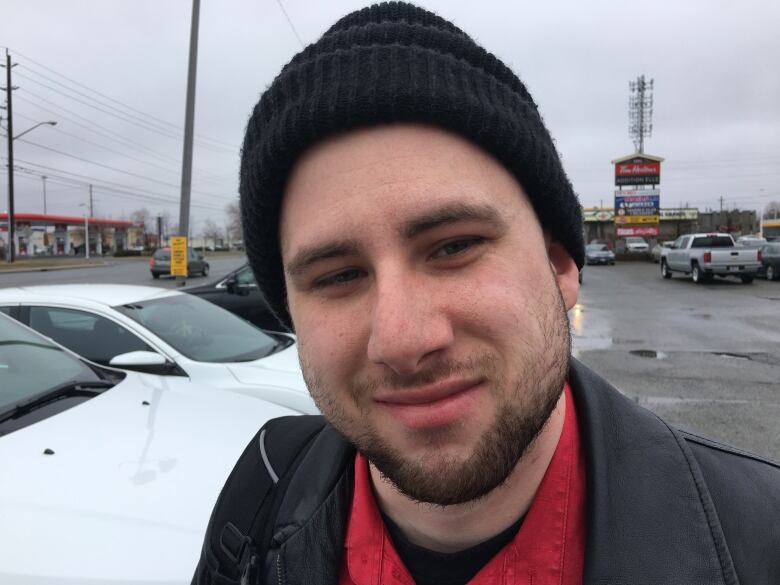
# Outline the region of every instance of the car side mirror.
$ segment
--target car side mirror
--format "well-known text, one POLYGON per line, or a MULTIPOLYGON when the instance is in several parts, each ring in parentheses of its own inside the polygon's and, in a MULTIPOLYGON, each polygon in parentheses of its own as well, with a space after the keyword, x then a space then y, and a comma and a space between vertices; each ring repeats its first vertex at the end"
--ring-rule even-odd
POLYGON ((184 375, 176 364, 168 360, 162 355, 158 353, 150 351, 134 351, 114 356, 109 362, 109 366, 124 369, 160 375, 184 375))
POLYGON ((226 280, 225 285, 226 289, 230 294, 234 294, 238 292, 238 288, 237 281, 235 277, 231 277, 226 280))

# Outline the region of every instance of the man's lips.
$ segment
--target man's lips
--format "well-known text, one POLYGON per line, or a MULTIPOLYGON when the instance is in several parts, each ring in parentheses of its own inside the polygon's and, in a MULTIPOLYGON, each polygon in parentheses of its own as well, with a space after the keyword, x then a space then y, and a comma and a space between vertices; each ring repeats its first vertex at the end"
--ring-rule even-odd
POLYGON ((378 392, 374 397, 374 401, 390 404, 410 405, 431 403, 469 389, 481 382, 481 379, 464 379, 437 382, 419 387, 401 390, 383 391, 378 392))
POLYGON ((414 428, 436 427, 451 423, 464 416, 476 405, 477 396, 482 386, 483 379, 461 379, 445 381, 414 388, 390 391, 382 391, 374 396, 374 400, 390 414, 406 426, 414 428))

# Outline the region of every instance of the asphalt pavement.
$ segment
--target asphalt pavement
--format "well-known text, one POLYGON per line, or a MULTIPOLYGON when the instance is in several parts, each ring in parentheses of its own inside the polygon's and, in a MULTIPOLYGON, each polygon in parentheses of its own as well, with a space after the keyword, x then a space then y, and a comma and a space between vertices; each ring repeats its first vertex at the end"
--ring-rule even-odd
POLYGON ((747 286, 736 279, 720 279, 698 286, 682 275, 667 281, 661 278, 656 263, 619 263, 615 266, 594 266, 585 268, 579 303, 569 314, 573 336, 573 353, 582 361, 640 404, 678 425, 780 461, 780 282, 759 279, 747 286))
MULTIPOLYGON (((77 284, 90 283, 113 284, 131 284, 155 286, 165 288, 177 288, 177 282, 174 278, 166 277, 155 280, 151 276, 148 257, 130 257, 126 258, 104 258, 101 264, 86 264, 85 259, 62 259, 60 263, 54 262, 40 263, 46 270, 36 269, 28 263, 23 267, 23 271, 9 270, 0 270, 0 288, 14 286, 29 286, 47 284, 77 284)), ((208 277, 197 276, 186 279, 186 286, 205 283, 222 276, 237 268, 246 262, 245 256, 233 253, 205 254, 211 270, 208 277)))
MULTIPOLYGON (((780 461, 780 281, 757 280, 748 286, 733 278, 697 286, 681 275, 667 281, 660 277, 658 265, 646 262, 620 262, 614 266, 585 267, 579 303, 569 314, 573 337, 573 354, 634 400, 676 424, 780 461)), ((173 278, 151 279, 147 259, 110 259, 105 266, 41 272, 0 272, 0 287, 56 283, 100 283, 141 284, 166 288, 178 286, 173 278)), ((246 262, 242 255, 210 255, 211 275, 187 279, 188 286, 203 283, 219 278, 246 262)))

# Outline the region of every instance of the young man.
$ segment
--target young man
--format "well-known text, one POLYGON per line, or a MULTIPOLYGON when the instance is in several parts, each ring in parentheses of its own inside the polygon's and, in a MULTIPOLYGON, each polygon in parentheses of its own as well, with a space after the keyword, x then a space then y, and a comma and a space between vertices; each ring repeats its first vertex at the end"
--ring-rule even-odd
MULTIPOLYGON (((297 333, 302 368, 311 393, 327 422, 282 474, 273 461, 285 438, 269 441, 274 426, 260 432, 255 467, 264 467, 276 486, 269 496, 246 480, 241 462, 219 500, 195 579, 197 583, 251 582, 369 584, 724 583, 780 583, 780 469, 767 462, 677 430, 630 402, 571 357, 567 312, 576 302, 583 251, 580 207, 532 98, 514 74, 449 22, 411 5, 390 2, 349 14, 287 65, 261 99, 247 127, 241 170, 241 194, 248 256, 258 280, 277 316, 297 333), (221 519, 224 508, 263 519, 253 538, 221 519)), ((287 431, 312 423, 305 417, 285 422, 287 431)))

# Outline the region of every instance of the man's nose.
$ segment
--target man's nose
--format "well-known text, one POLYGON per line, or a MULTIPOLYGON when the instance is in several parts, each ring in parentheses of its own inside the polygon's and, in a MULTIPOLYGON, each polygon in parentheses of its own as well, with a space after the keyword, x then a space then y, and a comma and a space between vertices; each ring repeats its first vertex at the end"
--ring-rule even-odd
POLYGON ((453 342, 454 336, 452 324, 446 308, 440 305, 439 295, 432 284, 423 276, 418 275, 410 277, 377 279, 371 316, 371 328, 368 346, 368 357, 372 362, 385 365, 399 374, 410 374, 416 372, 427 356, 447 348, 453 342))

